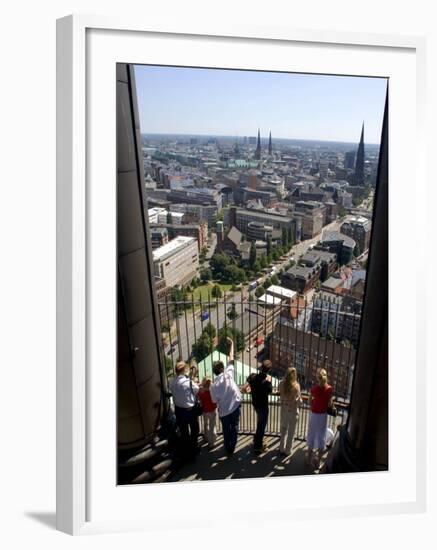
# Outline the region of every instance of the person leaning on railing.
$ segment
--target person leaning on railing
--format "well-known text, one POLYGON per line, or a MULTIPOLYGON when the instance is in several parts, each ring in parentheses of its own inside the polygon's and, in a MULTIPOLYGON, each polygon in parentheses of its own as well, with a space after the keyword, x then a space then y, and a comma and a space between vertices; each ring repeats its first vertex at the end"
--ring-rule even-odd
POLYGON ((238 434, 238 428, 240 416, 241 393, 234 379, 234 344, 232 339, 228 337, 227 340, 229 346, 228 363, 226 369, 222 361, 215 361, 213 364, 213 371, 215 378, 210 387, 211 400, 218 405, 218 411, 222 426, 224 445, 227 454, 232 455, 236 446, 238 434))
POLYGON ((320 369, 317 373, 317 383, 312 386, 309 397, 309 405, 311 410, 309 422, 308 426, 307 441, 308 448, 306 452, 306 462, 313 465, 316 469, 319 467, 321 455, 326 446, 327 420, 327 409, 333 405, 333 388, 328 383, 326 369, 320 369))
POLYGON ((170 381, 169 388, 172 395, 175 408, 176 421, 181 434, 182 452, 185 458, 193 457, 199 450, 198 445, 199 428, 198 415, 195 408, 199 386, 190 378, 190 368, 184 361, 179 361, 175 366, 176 377, 170 381))
POLYGON ((269 411, 269 396, 272 392, 272 381, 269 373, 272 367, 271 361, 267 359, 263 361, 259 372, 250 374, 247 379, 246 383, 243 387, 243 392, 250 392, 252 399, 252 404, 255 410, 257 420, 256 431, 254 437, 254 452, 258 454, 267 451, 267 446, 263 444, 264 436, 268 421, 269 411))
POLYGON ((301 391, 299 383, 297 381, 297 370, 293 367, 289 367, 284 378, 279 385, 280 405, 281 403, 280 414, 280 454, 287 456, 290 455, 297 421, 299 414, 299 407, 302 403, 301 391))

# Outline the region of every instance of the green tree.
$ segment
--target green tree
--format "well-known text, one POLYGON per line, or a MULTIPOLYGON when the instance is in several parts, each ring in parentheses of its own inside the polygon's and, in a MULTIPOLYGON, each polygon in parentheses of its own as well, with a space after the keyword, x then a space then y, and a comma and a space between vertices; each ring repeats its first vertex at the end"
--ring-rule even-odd
POLYGON ((184 309, 187 309, 190 305, 188 298, 186 289, 182 287, 183 288, 177 287, 173 287, 170 291, 171 300, 173 303, 173 308, 175 315, 180 315, 184 309))
POLYGON ((223 281, 233 284, 237 284, 243 282, 246 277, 244 269, 240 268, 235 265, 227 265, 224 269, 222 276, 223 281))
POLYGON ((192 354, 195 358, 197 362, 199 362, 206 358, 211 352, 213 345, 212 339, 207 333, 203 332, 196 342, 192 346, 192 354))
POLYGON ((253 267, 253 272, 254 270, 255 275, 259 273, 261 271, 261 267, 259 259, 258 261, 257 259, 253 267))
POLYGON ((215 284, 217 285, 214 285, 211 291, 211 296, 214 298, 221 298, 222 296, 222 291, 219 285, 215 284))
POLYGON ((172 214, 170 210, 168 210, 167 212, 166 221, 167 219, 167 224, 172 224, 172 214))
POLYGON ((255 299, 254 293, 250 292, 248 296, 248 300, 249 302, 253 302, 255 299))
POLYGON ((255 290, 255 296, 259 298, 261 296, 264 294, 265 294, 265 290, 262 286, 258 286, 255 290))
POLYGON ((279 280, 276 274, 275 274, 274 275, 273 274, 271 278, 271 282, 273 285, 277 285, 279 284, 279 280))
POLYGON ((206 282, 212 279, 212 270, 208 268, 204 268, 200 270, 200 277, 201 281, 206 282))
POLYGON ((216 328, 210 321, 204 328, 202 332, 202 334, 206 334, 212 339, 214 339, 216 335, 216 328))
POLYGON ((288 247, 291 248, 294 244, 293 226, 290 226, 288 229, 288 247))
POLYGON ((282 229, 282 245, 283 247, 287 247, 288 243, 288 235, 287 230, 284 226, 282 229))
POLYGON ((243 351, 244 347, 244 335, 238 328, 228 325, 223 327, 219 330, 218 337, 218 344, 217 348, 221 353, 228 354, 229 352, 228 346, 227 337, 231 337, 234 342, 235 352, 243 351))
POLYGON ((230 307, 229 306, 227 314, 228 318, 232 321, 235 320, 238 316, 238 312, 237 314, 235 303, 232 303, 230 307))
POLYGON ((272 283, 270 278, 268 277, 267 277, 264 282, 263 285, 264 288, 266 289, 270 287, 272 283))
POLYGON ((249 262, 249 266, 252 270, 253 269, 257 259, 256 248, 255 241, 252 241, 251 244, 250 249, 249 262))
POLYGON ((266 268, 268 264, 267 263, 267 259, 265 255, 262 255, 260 258, 259 262, 262 269, 266 268))
POLYGON ((211 259, 210 264, 214 278, 221 279, 223 275, 225 268, 231 264, 231 259, 229 256, 219 253, 221 254, 214 254, 211 259))

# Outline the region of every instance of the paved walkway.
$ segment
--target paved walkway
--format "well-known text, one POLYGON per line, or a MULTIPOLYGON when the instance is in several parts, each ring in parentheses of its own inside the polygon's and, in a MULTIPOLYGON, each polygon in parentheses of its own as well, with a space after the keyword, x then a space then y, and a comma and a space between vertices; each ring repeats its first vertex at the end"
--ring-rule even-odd
POLYGON ((227 457, 222 444, 222 436, 218 437, 217 443, 213 450, 208 450, 207 445, 202 445, 201 451, 197 457, 183 466, 168 479, 168 481, 183 481, 216 480, 298 475, 311 475, 320 472, 306 465, 304 457, 305 442, 297 441, 293 444, 292 454, 288 457, 284 457, 279 454, 279 437, 266 437, 265 442, 268 446, 268 450, 264 454, 256 455, 253 451, 253 435, 240 435, 234 455, 227 457))

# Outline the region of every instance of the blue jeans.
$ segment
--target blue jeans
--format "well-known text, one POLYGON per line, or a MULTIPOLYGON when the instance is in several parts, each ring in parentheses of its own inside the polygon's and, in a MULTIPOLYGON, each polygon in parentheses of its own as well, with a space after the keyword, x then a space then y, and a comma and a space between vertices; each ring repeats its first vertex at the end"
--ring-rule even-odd
POLYGON ((221 418, 224 442, 224 446, 227 453, 233 453, 235 449, 237 441, 239 420, 240 416, 240 404, 236 410, 229 414, 221 418))
POLYGON ((255 408, 256 413, 257 417, 257 422, 256 431, 254 437, 254 446, 255 450, 261 450, 263 443, 263 439, 268 420, 269 411, 268 407, 263 407, 255 408))

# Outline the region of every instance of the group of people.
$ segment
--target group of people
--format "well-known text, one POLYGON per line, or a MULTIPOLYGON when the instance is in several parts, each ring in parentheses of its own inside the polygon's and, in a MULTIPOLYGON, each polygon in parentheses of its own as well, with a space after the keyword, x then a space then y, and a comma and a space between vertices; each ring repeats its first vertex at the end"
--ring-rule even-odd
MULTIPOLYGON (((258 454, 267 451, 264 438, 269 416, 269 394, 278 395, 280 400, 280 453, 285 456, 290 456, 302 398, 300 386, 297 380, 297 373, 294 367, 289 368, 277 389, 273 388, 270 372, 272 368, 271 360, 264 360, 258 372, 250 374, 245 383, 240 389, 234 379, 234 342, 228 337, 229 350, 227 366, 221 361, 214 362, 212 369, 215 378, 205 377, 199 385, 193 379, 188 365, 181 361, 176 364, 176 376, 170 383, 170 388, 173 398, 176 418, 185 454, 190 457, 198 453, 199 416, 203 416, 203 437, 209 448, 214 448, 217 436, 216 422, 217 412, 222 425, 224 447, 227 455, 233 455, 237 443, 242 393, 250 393, 256 417, 256 430, 254 436, 254 452, 258 454)), ((326 370, 320 368, 317 375, 317 383, 312 386, 308 399, 311 412, 308 426, 306 460, 310 464, 317 468, 326 445, 327 421, 328 408, 333 406, 333 389, 328 383, 326 370)))

